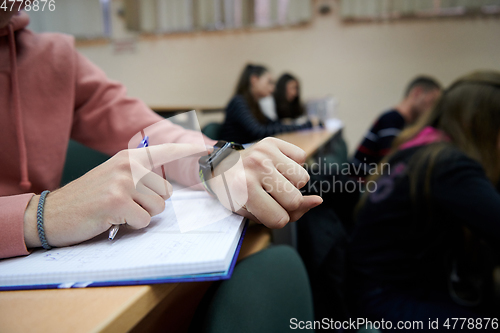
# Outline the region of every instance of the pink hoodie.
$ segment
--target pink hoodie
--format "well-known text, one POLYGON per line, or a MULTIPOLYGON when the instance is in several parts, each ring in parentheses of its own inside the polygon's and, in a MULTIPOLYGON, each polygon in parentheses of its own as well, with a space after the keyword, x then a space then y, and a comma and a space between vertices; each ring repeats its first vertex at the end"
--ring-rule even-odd
MULTIPOLYGON (((29 16, 23 12, 14 16, 6 27, 0 29, 0 177, 0 258, 29 254, 24 243, 23 220, 26 207, 32 196, 46 189, 53 190, 58 187, 61 179, 68 143, 71 138, 85 145, 110 155, 127 148, 128 142, 134 135, 150 125, 163 119, 138 100, 126 97, 126 90, 122 85, 108 79, 102 71, 75 50, 73 38, 62 34, 36 34, 25 28, 29 22, 29 16)), ((200 133, 186 130, 169 122, 163 122, 164 126, 149 135, 151 145, 168 142, 183 143, 200 142, 200 133)), ((169 178, 184 184, 196 183, 196 165, 186 165, 181 161, 170 163, 166 171, 169 178)), ((206 144, 215 143, 204 136, 206 144)))

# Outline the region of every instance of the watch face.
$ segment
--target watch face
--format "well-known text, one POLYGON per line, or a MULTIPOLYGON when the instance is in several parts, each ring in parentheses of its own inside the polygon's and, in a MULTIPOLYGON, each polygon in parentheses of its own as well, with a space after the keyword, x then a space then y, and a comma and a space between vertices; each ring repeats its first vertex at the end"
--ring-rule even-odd
MULTIPOLYGON (((232 156, 231 152, 244 149, 242 145, 236 143, 219 140, 214 147, 214 151, 210 154, 206 156, 202 156, 199 160, 200 166, 205 169, 210 169, 211 172, 213 172, 214 168, 218 165, 224 160, 230 157, 231 162, 236 156, 232 156)), ((228 168, 232 167, 236 163, 236 159, 233 164, 229 161, 224 162, 228 168)), ((239 153, 236 158, 239 159, 239 153)))
POLYGON ((221 148, 228 143, 227 141, 219 140, 214 146, 214 148, 219 148, 219 149, 221 148))
MULTIPOLYGON (((214 153, 213 151, 209 156, 208 162, 210 163, 217 164, 223 159, 224 159, 229 152, 231 147, 230 143, 226 142, 224 142, 224 144, 220 147, 217 148, 219 149, 214 149, 214 153)), ((219 144, 220 140, 217 144, 219 144)))

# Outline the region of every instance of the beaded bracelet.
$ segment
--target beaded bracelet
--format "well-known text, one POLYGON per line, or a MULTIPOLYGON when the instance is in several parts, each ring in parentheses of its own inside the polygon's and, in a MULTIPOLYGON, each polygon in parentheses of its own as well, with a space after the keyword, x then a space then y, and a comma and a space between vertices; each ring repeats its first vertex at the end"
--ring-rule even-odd
POLYGON ((46 190, 41 193, 41 194, 38 205, 37 212, 37 226, 39 238, 44 249, 48 250, 52 248, 48 243, 45 236, 44 225, 44 219, 43 215, 44 211, 44 205, 46 196, 51 192, 47 190, 46 190))

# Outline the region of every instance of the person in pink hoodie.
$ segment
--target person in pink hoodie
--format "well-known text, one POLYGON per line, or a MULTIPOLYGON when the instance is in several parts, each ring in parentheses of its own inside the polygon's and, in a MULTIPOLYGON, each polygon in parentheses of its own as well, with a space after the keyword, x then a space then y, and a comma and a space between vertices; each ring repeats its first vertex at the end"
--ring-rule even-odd
MULTIPOLYGON (((44 216, 44 230, 49 246, 66 246, 87 240, 109 229, 111 225, 125 223, 137 228, 147 227, 150 217, 164 210, 164 200, 168 198, 171 186, 164 178, 156 174, 151 177, 145 177, 135 186, 131 171, 134 167, 146 170, 149 160, 140 154, 138 149, 127 150, 129 139, 150 126, 163 120, 162 124, 146 134, 150 137, 150 152, 155 158, 155 167, 165 164, 166 179, 190 186, 200 183, 197 164, 185 156, 199 153, 215 142, 193 131, 186 130, 158 116, 139 100, 127 97, 125 88, 117 82, 109 80, 103 72, 75 50, 73 37, 52 33, 35 34, 27 28, 30 19, 26 13, 0 10, 0 129, 2 146, 0 150, 0 258, 27 255, 29 249, 41 246, 37 228, 37 208, 40 196, 36 194, 46 190, 52 191, 46 198, 44 216), (114 157, 75 181, 59 189, 69 138, 114 157)), ((299 190, 308 180, 308 175, 300 166, 305 157, 304 152, 295 146, 276 139, 268 138, 247 149, 240 152, 244 168, 241 174, 232 174, 231 179, 237 185, 243 182, 248 189, 248 201, 236 212, 260 222, 271 228, 279 228, 294 220, 323 201, 318 196, 303 196, 299 190), (272 189, 265 186, 270 183, 269 176, 275 183, 272 189)))

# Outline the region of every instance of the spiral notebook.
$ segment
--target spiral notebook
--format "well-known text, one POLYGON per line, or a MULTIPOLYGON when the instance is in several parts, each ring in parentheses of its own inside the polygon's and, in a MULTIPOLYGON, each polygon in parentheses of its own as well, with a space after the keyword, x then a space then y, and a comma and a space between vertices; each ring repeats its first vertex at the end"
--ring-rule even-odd
POLYGON ((230 277, 240 248, 246 226, 244 218, 229 211, 205 192, 186 190, 176 191, 167 202, 164 212, 152 218, 149 227, 137 230, 122 227, 113 241, 108 240, 106 233, 86 242, 73 246, 48 250, 37 250, 27 256, 0 260, 0 290, 63 288, 72 288, 100 286, 133 285, 174 282, 199 281, 226 279, 230 277))

